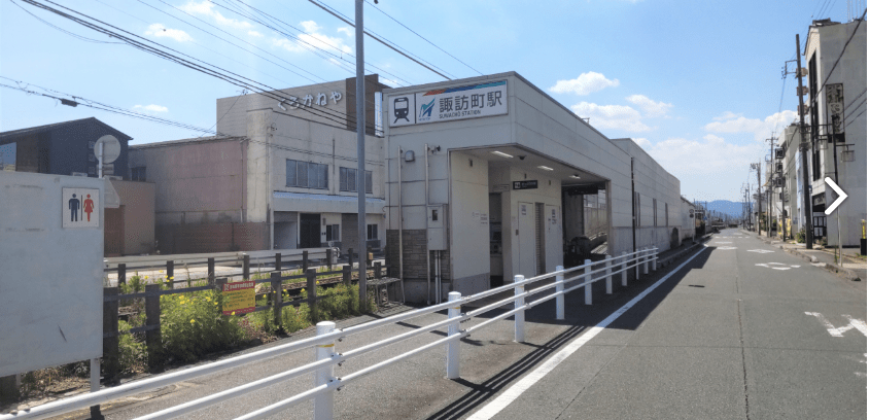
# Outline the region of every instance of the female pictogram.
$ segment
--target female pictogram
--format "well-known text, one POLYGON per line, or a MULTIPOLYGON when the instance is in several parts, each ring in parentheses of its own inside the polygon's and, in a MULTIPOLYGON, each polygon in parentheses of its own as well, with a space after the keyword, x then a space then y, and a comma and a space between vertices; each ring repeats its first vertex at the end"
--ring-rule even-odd
POLYGON ((94 210, 94 203, 92 199, 90 198, 90 194, 87 194, 87 198, 84 201, 83 206, 83 210, 84 212, 87 216, 87 221, 90 222, 91 216, 91 214, 94 210))

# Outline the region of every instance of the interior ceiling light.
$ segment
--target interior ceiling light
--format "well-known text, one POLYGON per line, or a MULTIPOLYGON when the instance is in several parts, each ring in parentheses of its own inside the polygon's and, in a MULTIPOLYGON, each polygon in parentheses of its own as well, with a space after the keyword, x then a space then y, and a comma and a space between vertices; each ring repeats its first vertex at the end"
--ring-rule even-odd
POLYGON ((553 171, 555 169, 542 165, 541 164, 538 168, 549 171, 553 171))
POLYGON ((492 151, 491 153, 501 157, 510 158, 514 157, 513 156, 509 154, 499 151, 492 151))
POLYGON ((571 178, 580 179, 581 177, 577 174, 573 174, 569 177, 571 178))

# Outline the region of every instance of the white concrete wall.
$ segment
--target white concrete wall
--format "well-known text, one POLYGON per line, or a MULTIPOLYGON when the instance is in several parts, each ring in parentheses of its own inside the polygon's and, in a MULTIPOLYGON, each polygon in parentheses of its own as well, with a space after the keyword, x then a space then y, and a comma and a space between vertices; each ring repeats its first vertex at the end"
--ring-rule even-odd
POLYGON ((0 242, 0 361, 0 377, 102 356, 102 320, 103 304, 102 293, 104 237, 102 208, 98 228, 63 229, 62 224, 63 210, 67 204, 62 200, 62 189, 72 187, 97 189, 104 199, 104 183, 103 179, 15 172, 3 172, 0 176, 0 231, 2 235, 0 242))
POLYGON ((488 162, 470 155, 454 150, 450 155, 451 181, 449 215, 449 243, 452 272, 453 288, 465 295, 487 290, 490 270, 489 251, 489 223, 481 223, 481 215, 490 213, 488 195, 489 189, 488 162))
MULTIPOLYGON (((855 161, 847 163, 838 162, 839 186, 850 196, 839 207, 839 213, 844 246, 856 246, 860 244, 861 232, 861 219, 867 218, 867 135, 866 100, 860 100, 867 87, 867 65, 866 22, 855 21, 847 24, 825 26, 811 29, 805 52, 807 60, 815 54, 817 62, 818 82, 822 91, 818 97, 820 125, 826 123, 827 107, 823 86, 821 85, 830 74, 827 84, 842 83, 844 94, 846 144, 854 144, 850 149, 854 151, 855 161), (845 51, 836 68, 833 67, 847 41, 859 23, 860 27, 845 51)), ((824 191, 828 205, 834 202, 834 193, 824 182, 825 174, 834 172, 833 147, 830 145, 823 151, 822 178, 812 182, 814 196, 824 191)), ((836 212, 827 217, 828 244, 834 244, 838 242, 837 217, 836 212)), ((811 92, 809 98, 813 97, 815 93, 811 92)))

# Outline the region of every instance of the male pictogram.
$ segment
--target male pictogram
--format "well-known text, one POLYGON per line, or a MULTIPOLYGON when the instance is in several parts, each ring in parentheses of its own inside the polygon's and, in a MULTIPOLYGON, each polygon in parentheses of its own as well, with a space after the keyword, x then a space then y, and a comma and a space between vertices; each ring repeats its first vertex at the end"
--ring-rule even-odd
MULTIPOLYGON (((72 198, 68 201, 68 207, 71 211, 71 222, 78 221, 78 210, 80 206, 80 200, 76 198, 76 194, 72 194, 72 198)), ((91 201, 91 207, 93 204, 91 201)))
POLYGON ((87 221, 90 222, 91 213, 94 211, 94 203, 92 199, 90 198, 90 194, 87 194, 87 198, 84 200, 83 205, 83 210, 85 214, 86 212, 87 217, 87 221))

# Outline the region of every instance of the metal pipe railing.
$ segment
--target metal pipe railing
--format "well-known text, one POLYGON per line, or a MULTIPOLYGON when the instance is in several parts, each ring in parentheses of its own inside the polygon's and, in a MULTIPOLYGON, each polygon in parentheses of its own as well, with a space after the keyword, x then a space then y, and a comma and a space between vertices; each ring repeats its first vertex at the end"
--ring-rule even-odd
POLYGON ((515 341, 524 342, 524 315, 525 311, 556 298, 556 319, 564 319, 564 296, 580 288, 586 288, 586 303, 591 305, 591 284, 606 279, 608 293, 612 293, 612 277, 620 273, 625 286, 628 270, 642 268, 647 274, 650 263, 655 272, 657 263, 656 248, 646 248, 630 253, 609 257, 594 263, 588 259, 582 265, 565 269, 559 265, 556 271, 525 279, 522 275, 515 276, 513 283, 465 297, 458 292, 451 292, 449 301, 344 329, 336 329, 334 323, 327 321, 318 323, 317 336, 291 343, 176 372, 166 374, 95 392, 53 402, 22 411, 0 416, 0 420, 44 419, 145 391, 196 378, 257 361, 316 346, 317 361, 252 382, 213 394, 141 417, 136 420, 161 420, 182 416, 230 398, 234 398, 314 371, 316 378, 316 387, 238 418, 242 420, 260 419, 273 415, 293 405, 311 398, 315 399, 314 419, 332 419, 334 392, 346 384, 390 365, 443 344, 448 344, 447 372, 448 378, 459 378, 459 339, 499 321, 514 316, 515 341), (341 378, 332 377, 334 367, 349 359, 444 327, 448 327, 448 336, 365 368, 341 378), (342 353, 334 352, 334 343, 349 336, 448 308, 449 318, 342 353), (459 329, 459 323, 511 303, 513 308, 465 330, 459 329), (513 295, 464 314, 460 312, 460 306, 511 290, 513 295), (554 282, 526 291, 525 286, 554 277, 554 282), (530 302, 526 301, 527 297, 555 289, 554 292, 530 302), (565 274, 581 270, 582 274, 565 279, 565 274), (567 287, 567 283, 582 280, 579 284, 567 287), (604 266, 593 270, 594 265, 604 266))

